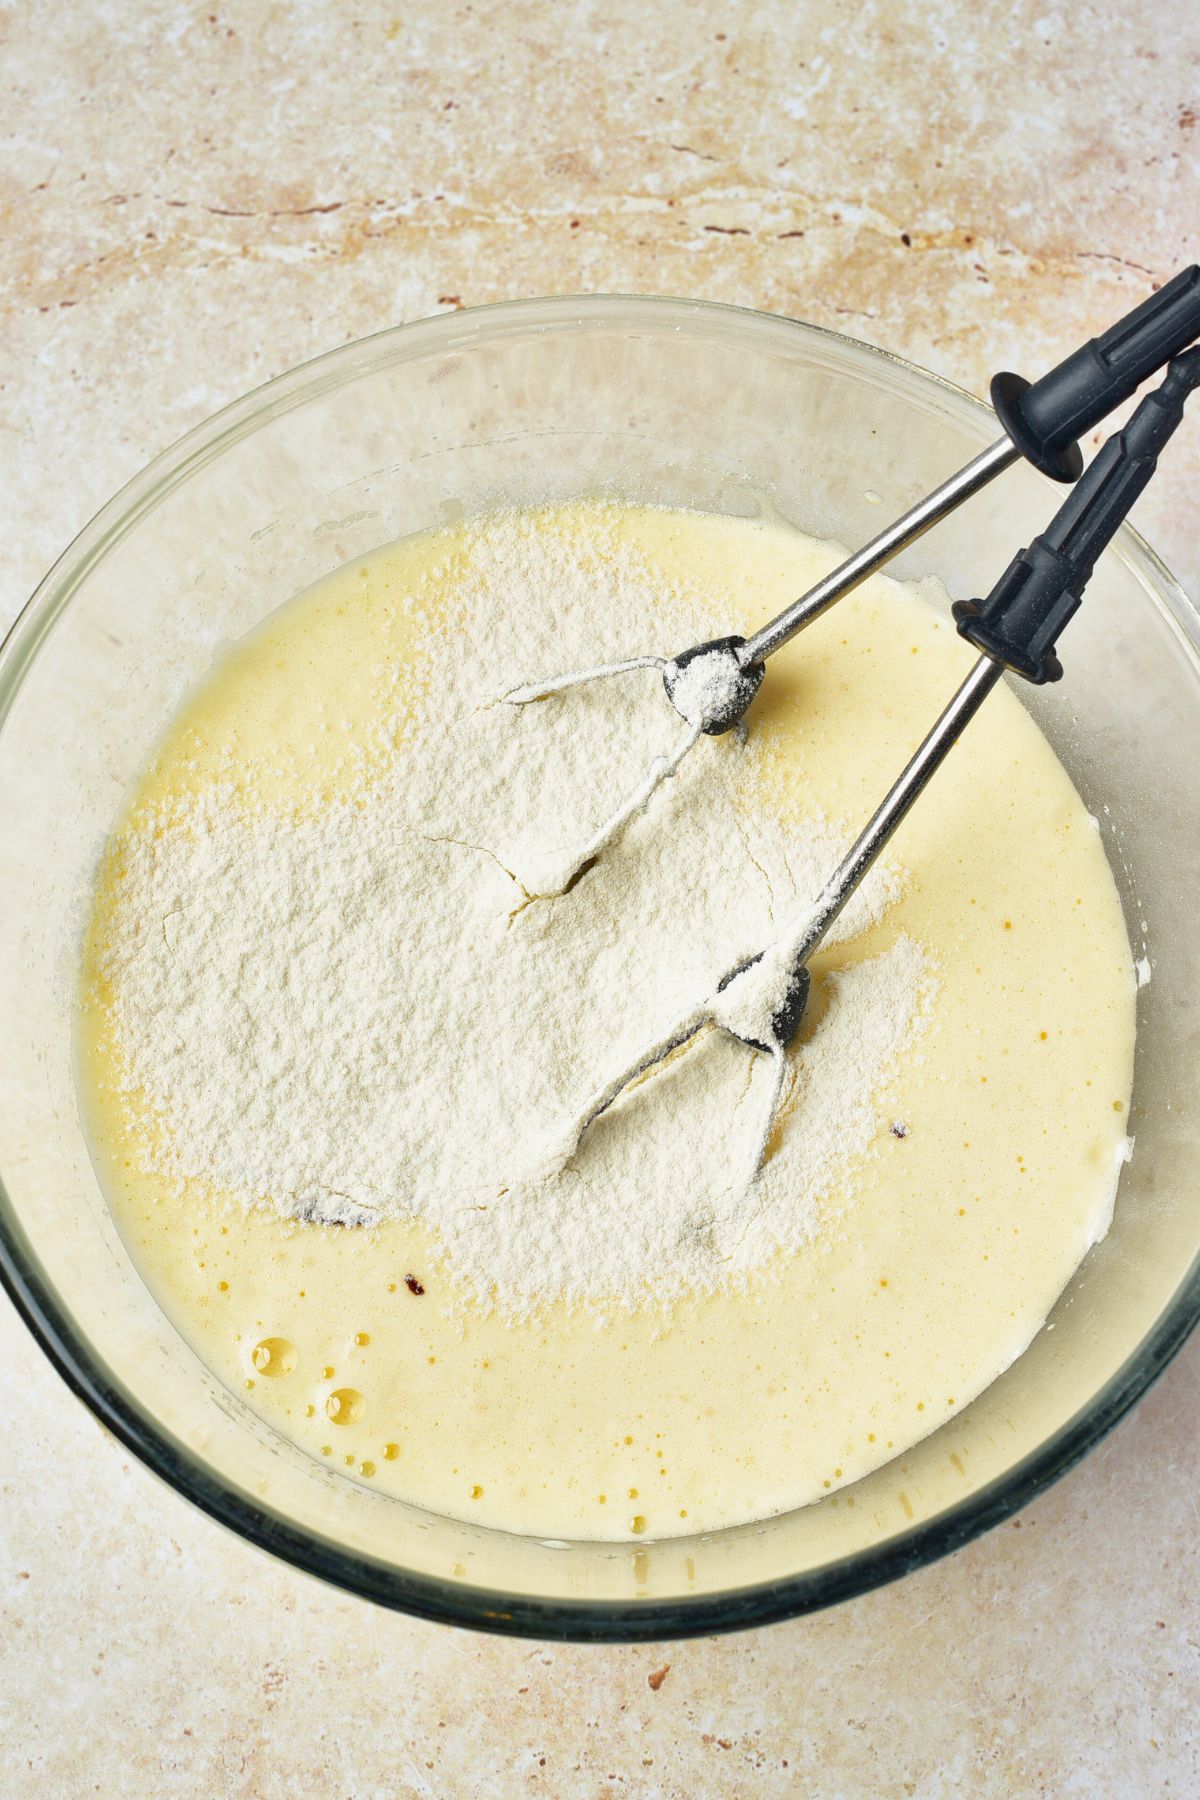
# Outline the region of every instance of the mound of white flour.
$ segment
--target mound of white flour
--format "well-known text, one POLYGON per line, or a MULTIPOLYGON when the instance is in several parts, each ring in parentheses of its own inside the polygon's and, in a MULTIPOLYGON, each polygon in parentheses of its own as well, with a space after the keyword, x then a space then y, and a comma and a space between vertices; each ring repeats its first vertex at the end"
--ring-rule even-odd
MULTIPOLYGON (((550 1300, 631 1302, 712 1287, 808 1240, 820 1225, 822 1198, 870 1147, 880 1125, 874 1099, 917 1025, 930 981, 922 948, 909 939, 828 979, 826 1011, 792 1056, 794 1076, 777 1146, 756 1183, 745 1180, 769 1063, 714 1030, 637 1086, 592 1128, 566 1170, 552 1181, 533 1177, 564 1116, 816 891, 847 840, 820 818, 787 828, 755 804, 756 740, 704 739, 650 808, 564 897, 529 901, 520 884, 521 864, 582 836, 685 730, 653 670, 627 675, 520 708, 497 698, 524 680, 652 649, 668 652, 729 627, 711 601, 671 591, 638 552, 613 540, 584 553, 518 515, 499 514, 470 533, 457 597, 471 637, 451 623, 436 630, 389 769, 313 814, 246 808, 232 788, 211 790, 161 820, 134 815, 118 843, 121 874, 100 966, 111 984, 113 1037, 125 1090, 152 1114, 145 1153, 158 1171, 324 1226, 418 1216, 437 1231, 463 1288, 515 1314, 550 1300)), ((845 912, 831 943, 879 919, 896 890, 895 874, 879 870, 845 912)))

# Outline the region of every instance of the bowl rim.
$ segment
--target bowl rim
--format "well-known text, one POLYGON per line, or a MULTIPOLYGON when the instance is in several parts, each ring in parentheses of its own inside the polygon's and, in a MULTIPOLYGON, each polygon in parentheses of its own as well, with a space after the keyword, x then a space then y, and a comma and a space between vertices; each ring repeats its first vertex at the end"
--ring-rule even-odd
MULTIPOLYGON (((74 1328, 16 1214, 0 1176, 0 1282, 30 1333, 68 1387, 119 1442, 171 1488, 243 1539, 305 1572, 366 1599, 432 1621, 509 1635, 582 1642, 645 1642, 740 1630, 811 1612, 872 1590, 951 1553, 1030 1503, 1100 1441, 1157 1379, 1200 1319, 1200 1256, 1183 1277, 1167 1307, 1110 1379, 1055 1433, 990 1483, 882 1546, 859 1550, 795 1576, 707 1594, 659 1600, 535 1599, 404 1570, 292 1523, 286 1516, 219 1479, 169 1432, 146 1417, 116 1375, 74 1328)), ((458 310, 396 325, 322 353, 272 378, 215 412, 147 463, 87 522, 43 577, 0 643, 0 729, 40 646, 85 576, 153 507, 210 459, 272 419, 365 372, 434 349, 468 349, 482 334, 494 339, 550 328, 610 329, 624 322, 669 332, 699 325, 826 348, 840 361, 880 370, 914 394, 934 392, 966 418, 995 419, 991 409, 959 386, 891 352, 809 322, 738 305, 668 296, 617 293, 529 298, 458 310)), ((1162 561, 1135 530, 1123 525, 1110 553, 1126 564, 1196 659, 1200 646, 1200 617, 1162 561)))

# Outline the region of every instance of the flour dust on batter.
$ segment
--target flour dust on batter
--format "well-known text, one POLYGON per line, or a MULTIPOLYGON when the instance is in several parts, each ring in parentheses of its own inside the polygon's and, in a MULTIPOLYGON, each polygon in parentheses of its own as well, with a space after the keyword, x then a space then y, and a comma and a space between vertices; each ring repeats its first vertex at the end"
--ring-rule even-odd
POLYGON ((937 1427, 1019 1355, 1109 1215, 1127 1130, 1135 984, 1119 903, 1098 833, 1050 748, 1006 687, 994 696, 813 961, 813 991, 764 1167, 751 1178, 771 1061, 713 1030, 631 1088, 561 1168, 548 1153, 583 1100, 810 898, 962 675, 967 654, 931 597, 877 577, 773 660, 746 738, 703 739, 648 808, 564 894, 543 898, 539 871, 563 858, 688 730, 647 669, 516 707, 503 696, 538 677, 748 630, 827 570, 839 553, 775 524, 593 502, 483 518, 385 547, 289 603, 225 658, 181 710, 127 804, 104 857, 84 953, 80 1091, 106 1193, 151 1290, 204 1359, 278 1429, 346 1474, 433 1509, 520 1531, 606 1539, 686 1533, 772 1514, 854 1480, 937 1427))

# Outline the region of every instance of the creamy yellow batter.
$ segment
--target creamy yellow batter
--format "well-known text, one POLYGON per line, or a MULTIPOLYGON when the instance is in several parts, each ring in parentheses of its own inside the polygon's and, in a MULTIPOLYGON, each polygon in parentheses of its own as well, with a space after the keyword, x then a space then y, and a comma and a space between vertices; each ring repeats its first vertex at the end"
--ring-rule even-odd
MULTIPOLYGON (((105 982, 97 976, 115 864, 99 885, 84 967, 78 1079, 99 1171, 119 1226, 162 1307, 212 1368, 282 1432, 347 1474, 435 1510, 512 1530, 590 1539, 701 1531, 802 1505, 888 1461, 963 1407, 1023 1350, 1108 1216, 1125 1131, 1133 1057, 1134 977, 1120 906, 1098 833, 1064 771, 1012 692, 995 692, 895 841, 907 884, 881 927, 825 958, 863 958, 903 930, 935 951, 940 981, 929 1024, 879 1100, 879 1151, 829 1200, 828 1224, 807 1248, 734 1289, 598 1320, 558 1305, 520 1323, 453 1300, 454 1275, 421 1225, 393 1221, 365 1230, 295 1225, 188 1187, 182 1194, 143 1169, 146 1122, 117 1090, 105 982), (909 1121, 906 1137, 892 1137, 885 1121, 909 1121)), ((461 535, 454 530, 398 543, 344 569, 284 608, 223 660, 176 718, 126 809, 126 821, 231 776, 255 799, 317 807, 391 752, 386 730, 414 666, 419 619, 397 601, 422 577, 432 605, 452 614, 461 535)), ((877 577, 773 659, 751 722, 775 747, 763 808, 862 820, 962 677, 970 658, 948 624, 923 597, 877 577)), ((673 512, 607 508, 605 525, 672 577, 721 596, 729 631, 748 631, 832 566, 835 552, 774 524, 673 512)), ((587 537, 600 513, 586 506, 540 515, 540 531, 587 537)))

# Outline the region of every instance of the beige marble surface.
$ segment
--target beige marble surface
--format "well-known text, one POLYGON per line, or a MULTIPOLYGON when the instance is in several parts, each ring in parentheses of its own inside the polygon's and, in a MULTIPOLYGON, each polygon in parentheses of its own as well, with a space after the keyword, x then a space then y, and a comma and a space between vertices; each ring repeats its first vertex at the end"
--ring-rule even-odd
MULTIPOLYGON (((0 625, 78 526, 145 459, 229 397, 321 349, 401 319, 512 295, 590 289, 665 291, 727 299, 806 317, 895 348, 980 391, 997 364, 1035 370, 1199 253, 1200 20, 1192 0, 1052 0, 738 4, 696 0, 376 4, 39 4, 0 7, 0 426, 5 440, 0 625)), ((202 1518, 129 1461, 72 1402, 7 1309, 0 1311, 0 1790, 4 1795, 335 1796, 566 1794, 883 1796, 1190 1795, 1200 1792, 1199 1341, 1115 1435, 1031 1511, 944 1564, 832 1613, 740 1637, 644 1649, 587 1650, 485 1640, 384 1615, 270 1563, 202 1518)), ((1138 517, 1193 594, 1200 592, 1200 430, 1180 442, 1138 517)))

